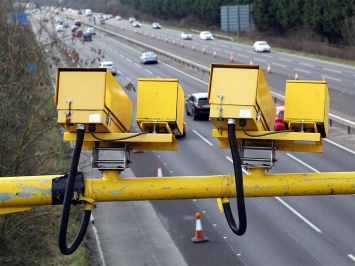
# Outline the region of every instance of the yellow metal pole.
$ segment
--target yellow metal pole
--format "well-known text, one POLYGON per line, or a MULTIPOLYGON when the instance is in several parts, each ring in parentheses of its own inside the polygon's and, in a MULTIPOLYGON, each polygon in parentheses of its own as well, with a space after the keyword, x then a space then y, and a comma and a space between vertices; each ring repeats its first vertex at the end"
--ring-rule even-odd
MULTIPOLYGON (((182 199, 223 198, 232 198, 236 196, 234 175, 196 176, 164 177, 121 178, 117 170, 104 171, 102 179, 88 179, 84 180, 85 191, 84 198, 87 202, 92 201, 102 202, 113 201, 163 200, 182 199)), ((299 196, 355 194, 355 172, 300 173, 288 174, 265 174, 263 169, 252 169, 248 175, 244 175, 244 189, 245 197, 299 196)), ((9 177, 0 178, 0 214, 2 208, 31 206, 52 204, 52 180, 58 176, 49 176, 9 177)))
POLYGON ((52 180, 60 176, 61 175, 49 175, 47 176, 30 176, 8 177, 4 177, 0 178, 0 207, 26 206, 45 205, 52 205, 52 180))

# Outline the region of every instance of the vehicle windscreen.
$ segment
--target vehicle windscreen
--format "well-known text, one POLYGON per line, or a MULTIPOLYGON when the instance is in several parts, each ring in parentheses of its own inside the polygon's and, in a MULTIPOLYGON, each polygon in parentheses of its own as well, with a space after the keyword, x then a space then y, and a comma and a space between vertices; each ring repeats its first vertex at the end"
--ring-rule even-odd
POLYGON ((203 105, 208 105, 209 103, 207 98, 201 98, 198 100, 198 104, 203 105))

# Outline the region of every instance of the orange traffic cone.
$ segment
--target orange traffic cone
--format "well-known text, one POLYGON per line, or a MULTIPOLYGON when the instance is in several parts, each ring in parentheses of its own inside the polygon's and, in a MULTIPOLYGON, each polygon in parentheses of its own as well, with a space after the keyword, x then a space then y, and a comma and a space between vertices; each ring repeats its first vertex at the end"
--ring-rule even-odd
POLYGON ((165 41, 166 42, 168 42, 168 38, 166 36, 165 41))
POLYGON ((217 51, 214 51, 213 56, 214 57, 216 58, 217 57, 216 52, 217 51))
POLYGON ((175 45, 175 40, 173 40, 173 45, 175 45))
POLYGON ((195 51, 195 48, 193 44, 192 49, 192 51, 195 51))
POLYGON ((181 43, 181 47, 183 48, 184 47, 184 43, 182 41, 181 43))
POLYGON ((158 177, 163 177, 162 170, 160 164, 158 164, 157 178, 158 177))
POLYGON ((233 53, 232 53, 230 58, 230 62, 234 62, 233 55, 233 53))
POLYGON ((196 219, 196 223, 195 236, 192 238, 190 239, 195 243, 208 242, 209 240, 209 238, 205 237, 202 228, 202 224, 200 218, 201 220, 201 215, 200 213, 196 213, 195 217, 196 219))
POLYGON ((269 63, 268 62, 267 74, 271 74, 272 73, 271 68, 269 63))
POLYGON ((202 54, 206 54, 205 48, 203 46, 202 54))
POLYGON ((295 80, 299 80, 298 73, 297 71, 295 74, 295 80))

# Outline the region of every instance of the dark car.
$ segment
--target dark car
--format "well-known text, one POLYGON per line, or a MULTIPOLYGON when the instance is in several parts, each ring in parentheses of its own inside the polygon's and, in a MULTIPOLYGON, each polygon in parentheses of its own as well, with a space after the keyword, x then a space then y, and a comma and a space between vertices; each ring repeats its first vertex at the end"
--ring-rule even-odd
POLYGON ((193 120, 197 120, 199 118, 208 118, 209 116, 210 111, 210 107, 208 99, 208 93, 193 93, 195 94, 188 95, 185 100, 185 106, 186 114, 193 117, 193 120))
POLYGON ((274 125, 274 129, 277 131, 283 130, 287 129, 285 128, 284 119, 284 106, 279 106, 277 107, 276 108, 276 116, 274 125))
POLYGON ((81 27, 81 22, 78 20, 74 20, 74 25, 79 26, 77 27, 81 27))
POLYGON ((82 40, 85 41, 92 41, 92 34, 88 32, 84 32, 82 36, 82 40))

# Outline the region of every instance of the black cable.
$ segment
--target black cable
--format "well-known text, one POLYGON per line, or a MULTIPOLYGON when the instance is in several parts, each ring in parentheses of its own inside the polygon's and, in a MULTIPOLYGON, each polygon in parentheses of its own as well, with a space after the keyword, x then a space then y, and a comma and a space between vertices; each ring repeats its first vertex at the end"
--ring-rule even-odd
POLYGON ((132 136, 122 137, 124 138, 108 139, 103 139, 95 135, 95 133, 94 133, 96 128, 95 124, 90 124, 89 127, 89 131, 94 138, 101 141, 106 142, 113 142, 123 140, 129 139, 145 134, 147 134, 147 132, 140 132, 132 136))
POLYGON ((77 133, 75 145, 68 178, 64 198, 63 203, 63 207, 60 224, 59 231, 58 242, 60 250, 64 255, 70 255, 78 248, 84 237, 89 223, 91 214, 91 210, 85 210, 83 218, 81 222, 80 228, 76 236, 71 245, 67 248, 67 231, 72 200, 76 176, 82 147, 84 138, 85 130, 85 125, 83 125, 82 128, 77 127, 77 133))
POLYGON ((232 211, 229 202, 223 203, 223 209, 228 223, 232 231, 237 235, 241 236, 246 232, 247 224, 246 212, 245 207, 244 194, 243 181, 242 164, 238 149, 236 138, 235 130, 236 126, 236 120, 232 119, 228 119, 228 136, 233 162, 235 176, 235 180, 237 193, 237 205, 239 221, 239 228, 238 228, 234 219, 232 211))
POLYGON ((295 132, 291 130, 287 130, 273 131, 261 134, 251 134, 247 132, 246 133, 245 126, 241 126, 242 130, 244 134, 250 137, 258 137, 265 136, 269 135, 282 133, 287 132, 295 132))

